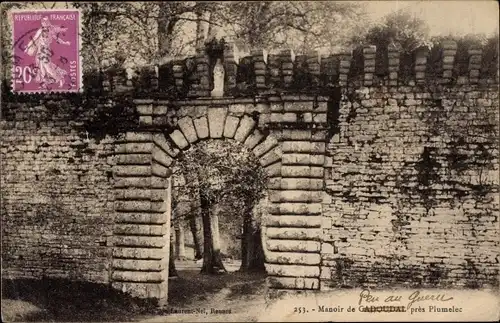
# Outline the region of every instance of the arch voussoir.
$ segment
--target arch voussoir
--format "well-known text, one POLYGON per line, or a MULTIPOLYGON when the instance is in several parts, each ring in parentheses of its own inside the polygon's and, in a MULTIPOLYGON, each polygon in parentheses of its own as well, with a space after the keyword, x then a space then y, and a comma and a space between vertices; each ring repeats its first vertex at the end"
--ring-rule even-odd
POLYGON ((259 158, 276 146, 279 144, 277 139, 273 136, 269 135, 264 141, 259 144, 253 149, 253 154, 254 152, 255 156, 259 158))
POLYGON ((188 116, 185 116, 178 121, 178 125, 182 133, 187 141, 191 144, 195 143, 198 139, 198 138, 194 124, 192 118, 188 116))
POLYGON ((264 135, 259 129, 255 129, 246 139, 244 143, 244 144, 248 149, 253 150, 257 145, 264 137, 264 135))
POLYGON ((182 132, 178 129, 177 129, 173 131, 169 136, 176 145, 180 150, 186 149, 189 145, 189 143, 182 132))
POLYGON ((259 158, 261 165, 265 167, 274 163, 281 160, 282 152, 280 147, 278 146, 277 146, 272 149, 259 158))
POLYGON ((202 116, 193 120, 194 124, 197 135, 199 139, 205 139, 209 137, 209 133, 208 120, 207 116, 202 116))
POLYGON ((243 143, 250 134, 256 123, 254 119, 246 115, 241 119, 241 120, 237 130, 236 131, 234 138, 238 141, 242 143, 243 143))
POLYGON ((207 114, 208 118, 208 125, 210 138, 215 139, 223 138, 223 134, 226 117, 228 112, 228 108, 222 107, 214 107, 209 109, 207 114))
POLYGON ((225 122, 224 130, 223 134, 225 138, 234 138, 235 135, 239 124, 240 124, 240 118, 235 116, 229 115, 228 115, 225 122))

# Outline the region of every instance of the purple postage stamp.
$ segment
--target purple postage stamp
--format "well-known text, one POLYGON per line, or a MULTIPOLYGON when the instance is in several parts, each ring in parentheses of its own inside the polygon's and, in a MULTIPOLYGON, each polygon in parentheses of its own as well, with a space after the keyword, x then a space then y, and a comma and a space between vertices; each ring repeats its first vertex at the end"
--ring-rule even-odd
POLYGON ((69 10, 55 9, 53 10, 30 10, 12 11, 11 15, 12 19, 13 53, 12 88, 14 92, 23 93, 70 92, 80 92, 82 88, 82 72, 80 54, 81 15, 79 10, 69 10))

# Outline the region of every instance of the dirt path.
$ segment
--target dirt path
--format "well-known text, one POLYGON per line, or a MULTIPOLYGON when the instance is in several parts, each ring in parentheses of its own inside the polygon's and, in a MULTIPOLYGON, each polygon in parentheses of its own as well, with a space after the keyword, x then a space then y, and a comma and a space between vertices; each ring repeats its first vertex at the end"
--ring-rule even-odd
POLYGON ((211 295, 207 295, 207 299, 203 300, 195 300, 184 306, 167 306, 164 315, 157 315, 144 318, 139 322, 256 322, 261 310, 265 308, 264 289, 264 285, 260 282, 250 282, 242 281, 240 282, 230 283, 228 286, 211 295), (191 311, 194 313, 186 313, 186 311, 191 311), (179 311, 184 311, 184 313, 179 313, 179 311))

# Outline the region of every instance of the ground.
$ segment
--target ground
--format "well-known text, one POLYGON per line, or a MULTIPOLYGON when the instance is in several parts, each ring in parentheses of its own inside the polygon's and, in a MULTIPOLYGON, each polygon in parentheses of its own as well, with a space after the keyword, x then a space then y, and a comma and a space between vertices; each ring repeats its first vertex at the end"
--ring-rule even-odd
POLYGON ((247 274, 235 272, 238 267, 238 263, 226 263, 229 273, 216 276, 203 275, 199 273, 200 265, 190 261, 177 262, 179 277, 169 280, 169 305, 162 309, 156 309, 152 305, 133 298, 102 285, 55 280, 36 281, 30 280, 2 281, 2 321, 87 321, 99 321, 184 322, 256 321, 258 313, 255 309, 265 306, 264 294, 265 274, 247 274), (173 314, 172 310, 206 309, 208 313, 212 309, 231 310, 231 314, 211 314, 207 315, 185 314, 173 314))

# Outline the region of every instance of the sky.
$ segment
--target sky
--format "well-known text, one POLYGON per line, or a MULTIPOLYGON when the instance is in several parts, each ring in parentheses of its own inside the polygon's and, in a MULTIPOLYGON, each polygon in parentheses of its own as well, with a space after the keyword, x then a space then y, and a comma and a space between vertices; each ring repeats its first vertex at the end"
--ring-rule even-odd
POLYGON ((406 8, 420 18, 427 22, 430 28, 431 34, 437 35, 479 33, 483 33, 490 35, 498 30, 499 20, 499 6, 496 0, 473 0, 451 1, 439 0, 403 1, 381 1, 367 0, 366 3, 367 9, 372 19, 376 20, 391 12, 399 9, 406 8))

